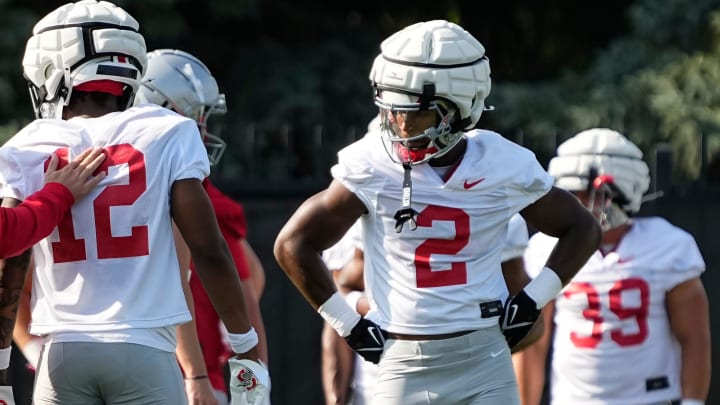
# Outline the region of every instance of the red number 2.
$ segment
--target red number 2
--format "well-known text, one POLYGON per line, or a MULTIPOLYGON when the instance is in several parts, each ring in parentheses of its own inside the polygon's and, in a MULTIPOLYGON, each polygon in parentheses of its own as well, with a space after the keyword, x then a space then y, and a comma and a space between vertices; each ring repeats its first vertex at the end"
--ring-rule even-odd
MULTIPOLYGON (((130 206, 147 190, 145 162, 143 153, 129 144, 109 145, 104 150, 106 157, 96 172, 107 171, 109 167, 127 163, 129 175, 128 184, 109 185, 94 199, 93 204, 96 233, 97 256, 101 259, 143 256, 149 254, 148 228, 147 224, 133 226, 130 236, 112 236, 110 210, 114 206, 130 206)), ((72 214, 68 212, 58 226, 59 241, 52 243, 53 258, 56 263, 80 261, 87 259, 85 240, 76 238, 72 214)), ((68 161, 68 152, 66 148, 61 148, 56 151, 60 159, 60 167, 66 165, 68 161)))
POLYGON ((418 288, 467 284, 467 267, 465 262, 453 262, 450 269, 435 271, 431 269, 430 260, 431 254, 442 254, 451 255, 456 254, 468 244, 470 233, 470 219, 468 214, 460 209, 429 205, 417 216, 417 225, 423 227, 432 227, 433 220, 444 221, 453 221, 455 225, 455 238, 451 240, 443 239, 428 239, 418 246, 415 252, 416 282, 418 288))
MULTIPOLYGON (((649 287, 645 280, 638 278, 628 278, 614 283, 608 294, 609 298, 608 302, 610 311, 622 320, 634 317, 637 324, 637 332, 628 334, 621 329, 614 329, 610 331, 610 338, 620 346, 628 346, 640 344, 647 338, 648 330, 649 287), (640 305, 636 307, 626 307, 622 301, 622 293, 630 290, 637 290, 640 295, 640 305)), ((564 297, 569 298, 575 294, 585 294, 587 298, 587 307, 583 311, 583 317, 593 322, 591 335, 583 336, 576 332, 571 332, 570 339, 576 347, 585 348, 595 348, 600 342, 603 337, 602 330, 604 319, 601 313, 601 303, 599 294, 592 284, 583 282, 573 282, 563 292, 564 297)))

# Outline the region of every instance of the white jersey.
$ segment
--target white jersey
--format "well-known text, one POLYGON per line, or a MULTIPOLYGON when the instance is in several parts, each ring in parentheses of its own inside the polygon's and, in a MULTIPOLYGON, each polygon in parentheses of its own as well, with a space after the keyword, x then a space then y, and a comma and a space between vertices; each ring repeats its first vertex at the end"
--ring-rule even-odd
POLYGON ((362 232, 361 221, 357 220, 339 241, 331 247, 322 252, 322 256, 323 260, 330 271, 337 271, 342 270, 345 265, 353 259, 355 253, 355 249, 363 249, 362 244, 362 232))
POLYGON ((528 244, 529 237, 528 232, 527 225, 523 217, 519 214, 516 214, 510 219, 507 234, 501 257, 502 262, 513 259, 522 258, 525 250, 528 244))
POLYGON ((93 332, 116 331, 137 328, 161 328, 191 320, 182 291, 170 216, 171 185, 179 179, 204 179, 209 173, 209 162, 195 123, 162 107, 146 105, 96 118, 75 118, 68 120, 37 120, 27 126, 0 148, 0 181, 3 185, 2 196, 21 200, 43 187, 45 163, 53 151, 70 159, 92 145, 105 148, 106 159, 100 167, 108 173, 98 187, 72 207, 71 211, 50 236, 35 246, 33 251, 36 268, 33 276, 31 333, 39 335, 62 332, 93 332))
MULTIPOLYGON (((693 236, 660 218, 636 218, 615 250, 604 255, 598 251, 594 254, 555 300, 555 330, 552 361, 552 404, 630 405, 658 403, 681 397, 679 347, 671 332, 665 305, 666 293, 678 284, 699 276, 706 268, 693 236)), ((541 270, 557 239, 537 233, 531 239, 525 256, 527 272, 534 276, 541 270)))
POLYGON ((390 159, 384 150, 380 133, 372 132, 339 152, 339 162, 331 169, 333 176, 363 201, 369 213, 362 217, 366 290, 372 308, 367 317, 389 332, 413 334, 441 334, 489 327, 497 324, 497 318, 482 318, 479 304, 506 298, 508 293, 501 270, 501 253, 507 233, 508 222, 513 215, 548 192, 554 179, 544 171, 531 152, 493 132, 475 130, 467 133, 467 147, 463 159, 447 181, 443 181, 427 163, 412 167, 412 207, 418 211, 417 229, 411 230, 407 223, 400 233, 396 233, 394 215, 402 206, 403 167, 390 159))

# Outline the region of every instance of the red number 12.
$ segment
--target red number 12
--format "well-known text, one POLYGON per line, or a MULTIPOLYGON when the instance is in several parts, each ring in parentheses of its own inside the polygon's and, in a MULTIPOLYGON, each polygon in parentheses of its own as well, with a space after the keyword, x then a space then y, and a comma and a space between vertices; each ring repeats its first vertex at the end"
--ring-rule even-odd
MULTIPOLYGON (((104 150, 106 157, 96 172, 107 171, 109 167, 122 164, 128 164, 129 176, 128 184, 108 185, 93 201, 97 254, 99 259, 130 257, 148 255, 149 251, 148 230, 147 224, 132 227, 131 235, 118 237, 112 236, 110 208, 114 206, 126 206, 131 205, 147 190, 144 154, 128 144, 106 146, 104 150)), ((80 261, 87 259, 85 240, 76 238, 72 214, 68 212, 58 226, 59 241, 52 243, 53 258, 56 263, 80 261)), ((56 151, 60 159, 60 167, 66 165, 68 161, 68 152, 65 147, 56 151)))

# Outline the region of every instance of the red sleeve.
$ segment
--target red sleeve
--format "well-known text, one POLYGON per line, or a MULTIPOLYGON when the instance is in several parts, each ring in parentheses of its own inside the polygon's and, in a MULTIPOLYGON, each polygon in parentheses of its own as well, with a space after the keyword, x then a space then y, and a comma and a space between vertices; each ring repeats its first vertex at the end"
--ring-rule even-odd
POLYGON ((39 191, 33 194, 17 206, 13 208, 0 208, 0 257, 4 258, 18 255, 51 233, 74 202, 74 198, 72 194, 66 187, 59 183, 48 183, 39 191))

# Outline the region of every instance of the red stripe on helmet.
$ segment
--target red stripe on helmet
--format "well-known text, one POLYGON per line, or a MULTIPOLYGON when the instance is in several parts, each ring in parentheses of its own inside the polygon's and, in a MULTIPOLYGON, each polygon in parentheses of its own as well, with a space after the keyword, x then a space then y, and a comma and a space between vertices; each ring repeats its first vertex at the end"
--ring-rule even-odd
POLYGON ((106 93, 110 94, 114 96, 122 96, 125 85, 123 83, 110 80, 96 80, 87 82, 74 86, 74 90, 86 92, 97 92, 106 93))

